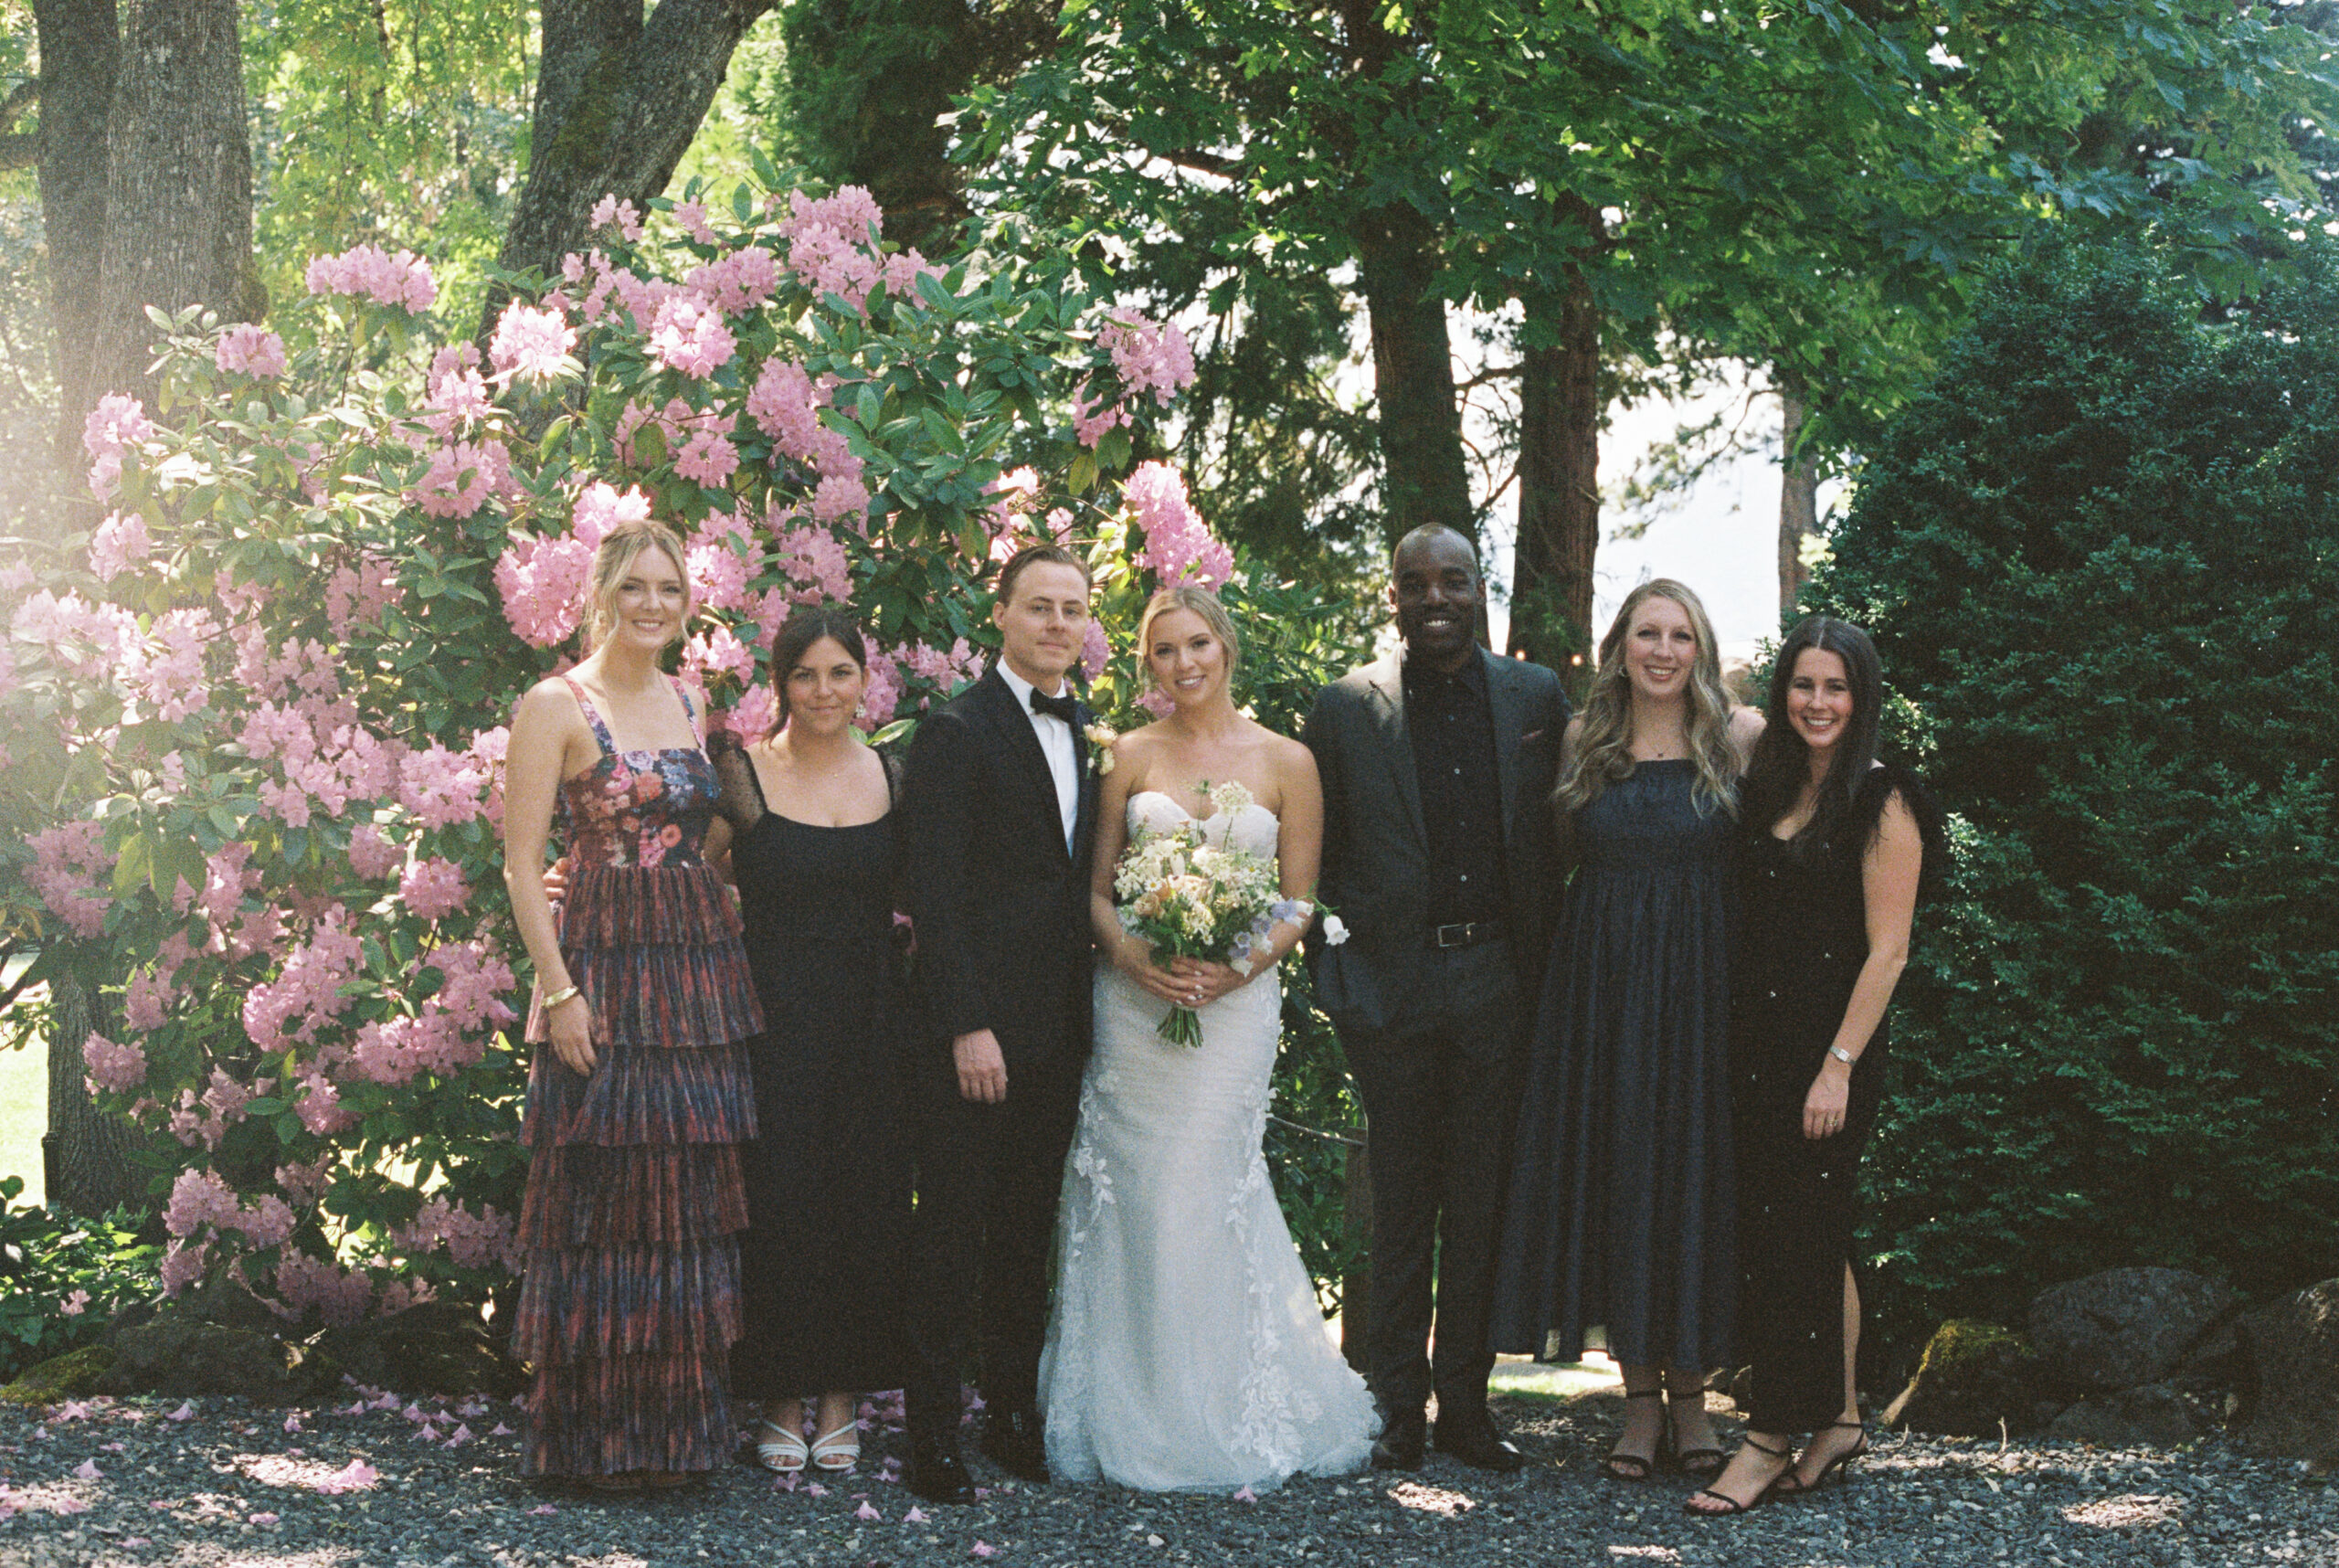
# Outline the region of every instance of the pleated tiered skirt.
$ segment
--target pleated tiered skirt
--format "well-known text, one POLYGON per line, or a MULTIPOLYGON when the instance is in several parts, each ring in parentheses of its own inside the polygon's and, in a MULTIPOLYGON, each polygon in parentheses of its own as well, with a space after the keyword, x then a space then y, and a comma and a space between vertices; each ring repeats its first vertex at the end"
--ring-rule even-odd
POLYGON ((532 1012, 525 1037, 535 1044, 522 1137, 532 1156, 520 1229, 527 1264, 513 1329, 513 1351, 534 1369, 524 1474, 591 1477, 635 1470, 698 1471, 729 1463, 735 1440, 726 1397, 728 1351, 741 1331, 737 1234, 747 1224, 738 1145, 757 1134, 746 1042, 763 1027, 729 892, 708 865, 584 866, 574 872, 562 922, 563 959, 592 1010, 598 1063, 589 1076, 567 1071, 548 1046, 541 1009, 532 1012))

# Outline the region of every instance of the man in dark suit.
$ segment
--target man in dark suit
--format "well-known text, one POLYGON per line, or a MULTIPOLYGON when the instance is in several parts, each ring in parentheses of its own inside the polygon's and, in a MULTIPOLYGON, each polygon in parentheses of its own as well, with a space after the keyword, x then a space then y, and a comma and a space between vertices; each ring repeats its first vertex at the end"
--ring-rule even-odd
POLYGON ((1437 1393, 1436 1447, 1480 1468, 1516 1470, 1522 1458, 1497 1430, 1486 1407, 1494 1249, 1528 1025, 1540 979, 1553 895, 1550 795, 1570 705, 1551 671, 1488 653, 1476 641, 1484 586, 1470 541, 1443 525, 1411 531, 1392 554, 1392 595, 1402 651, 1349 674, 1319 694, 1305 734, 1324 781, 1326 818, 1320 893, 1350 932, 1345 944, 1313 948, 1318 998, 1334 1022, 1369 1118, 1373 1227, 1366 1372, 1387 1418, 1374 1467, 1410 1469, 1422 1464, 1429 1394, 1437 1393), (1427 1350, 1434 1310, 1435 1369, 1427 1350))
POLYGON ((978 1313, 987 1454, 1018 1477, 1048 1479, 1035 1384, 1047 1318, 1048 1273, 1062 1167, 1074 1128, 1079 1082, 1091 1032, 1090 846, 1097 789, 1082 710, 1064 678, 1079 656, 1088 612, 1090 577, 1081 558, 1056 546, 1036 546, 1004 565, 992 616, 1004 639, 1001 660, 968 690, 923 719, 909 755, 902 808, 908 899, 916 940, 912 1103, 917 1125, 910 1314, 916 1361, 906 1396, 912 1489, 933 1501, 972 1502, 974 1494, 957 1446, 966 1326, 978 1313))

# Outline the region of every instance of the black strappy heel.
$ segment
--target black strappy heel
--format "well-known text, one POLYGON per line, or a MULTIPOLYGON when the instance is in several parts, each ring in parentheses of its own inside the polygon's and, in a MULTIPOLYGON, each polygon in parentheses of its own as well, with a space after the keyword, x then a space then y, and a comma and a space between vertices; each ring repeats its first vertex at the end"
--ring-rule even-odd
POLYGON ((1770 1501, 1776 1496, 1786 1495, 1780 1484, 1794 1475, 1792 1446, 1773 1449, 1749 1436, 1744 1440, 1748 1446, 1773 1457, 1788 1460, 1788 1464, 1749 1501, 1741 1502, 1710 1488, 1701 1489, 1682 1503, 1684 1512, 1699 1518, 1722 1518, 1743 1514, 1770 1501), (1693 1505, 1696 1497, 1710 1498, 1726 1506, 1709 1510, 1693 1505))
MULTIPOLYGON (((1667 1446, 1669 1423, 1660 1421, 1656 1453, 1645 1460, 1639 1455, 1610 1453, 1601 1461, 1600 1469, 1604 1478, 1612 1480, 1630 1482, 1645 1482, 1655 1474, 1665 1454, 1667 1446)), ((1663 1401, 1665 1394, 1662 1387, 1640 1392, 1626 1391, 1623 1397, 1626 1403, 1652 1399, 1663 1401)))
MULTIPOLYGON (((1699 1480, 1709 1480, 1718 1477, 1726 1467, 1727 1456, 1719 1446, 1681 1447, 1673 1415, 1676 1395, 1668 1380, 1663 1386, 1667 1403, 1667 1437, 1672 1447, 1674 1465, 1682 1473, 1699 1480)), ((1700 1383, 1695 1394, 1702 1413, 1705 1390, 1700 1383)))
POLYGON ((1815 1478, 1808 1484, 1798 1481, 1780 1489, 1781 1497, 1796 1496, 1816 1490, 1834 1478, 1838 1485, 1847 1484, 1850 1476, 1849 1466, 1852 1461, 1867 1457, 1869 1451, 1869 1436, 1865 1421, 1835 1421, 1820 1430, 1857 1429, 1861 1435, 1855 1445, 1827 1460, 1815 1478))

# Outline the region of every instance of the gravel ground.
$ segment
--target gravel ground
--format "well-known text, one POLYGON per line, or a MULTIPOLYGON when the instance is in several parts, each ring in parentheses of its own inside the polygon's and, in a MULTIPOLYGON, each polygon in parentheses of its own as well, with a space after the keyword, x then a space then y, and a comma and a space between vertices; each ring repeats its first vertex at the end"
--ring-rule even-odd
POLYGON ((774 1565, 1266 1563, 1475 1568, 1514 1563, 1879 1565, 2306 1564, 2339 1568, 2339 1488, 2292 1465, 2247 1459, 2216 1438, 2180 1451, 2118 1451, 1910 1437, 1888 1438, 1851 1487, 1728 1521, 1683 1518, 1679 1477, 1632 1487, 1602 1482, 1593 1472, 1621 1415, 1614 1397, 1503 1400, 1497 1412, 1532 1460, 1522 1476, 1493 1479, 1434 1457, 1417 1477, 1298 1480, 1257 1500, 1006 1484, 978 1459, 994 1487, 976 1507, 906 1518, 917 1500, 891 1478, 899 1432, 873 1433, 864 1470, 844 1485, 785 1491, 751 1467, 724 1472, 701 1492, 651 1500, 590 1500, 532 1491, 516 1478, 515 1410, 478 1401, 359 1401, 355 1392, 340 1406, 285 1412, 226 1401, 92 1401, 0 1415, 0 1568, 102 1564, 337 1568, 344 1564, 631 1567, 705 1563, 774 1565))

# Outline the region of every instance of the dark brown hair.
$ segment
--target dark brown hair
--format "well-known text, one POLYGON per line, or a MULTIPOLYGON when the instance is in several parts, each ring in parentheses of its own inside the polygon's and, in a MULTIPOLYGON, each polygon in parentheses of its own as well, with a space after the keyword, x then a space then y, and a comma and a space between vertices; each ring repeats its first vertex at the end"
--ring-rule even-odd
POLYGON ((1809 748, 1788 719, 1787 701, 1799 655, 1814 650, 1836 655, 1844 664, 1853 703, 1852 716, 1819 789, 1814 815, 1793 841, 1798 847, 1826 843, 1851 810, 1855 795, 1875 764, 1882 696, 1880 661, 1869 635, 1854 624, 1822 615, 1806 618, 1788 632, 1776 655, 1765 705, 1766 726, 1753 749, 1743 789, 1743 820, 1752 832, 1766 832, 1794 810, 1807 780, 1809 748))

